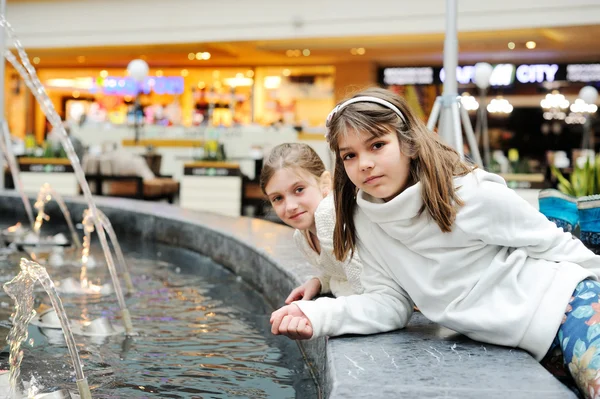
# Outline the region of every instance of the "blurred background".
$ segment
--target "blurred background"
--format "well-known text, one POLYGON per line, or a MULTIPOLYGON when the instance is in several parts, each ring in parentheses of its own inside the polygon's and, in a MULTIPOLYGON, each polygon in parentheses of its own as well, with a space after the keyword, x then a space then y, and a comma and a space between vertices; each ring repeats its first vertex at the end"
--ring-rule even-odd
MULTIPOLYGON (((7 0, 7 17, 19 36, 55 106, 69 128, 72 137, 81 142, 85 152, 98 153, 116 147, 144 156, 157 155, 161 161, 149 165, 157 175, 167 175, 181 182, 187 162, 202 160, 237 162, 247 183, 255 182, 263 153, 283 140, 309 142, 331 167, 331 160, 323 137, 325 117, 337 102, 356 91, 371 86, 385 87, 402 94, 425 121, 429 115, 435 98, 442 93, 445 4, 443 0, 402 1, 376 0, 350 3, 343 0, 314 1, 260 0, 248 1, 164 0, 7 0), (127 69, 135 59, 149 69, 127 69)), ((458 1, 459 63, 457 78, 464 105, 469 109, 473 126, 478 127, 486 117, 493 171, 546 175, 548 164, 554 162, 556 151, 560 152, 558 165, 568 173, 575 152, 599 147, 597 108, 578 98, 582 87, 600 85, 600 2, 596 0, 544 0, 488 2, 475 0, 458 1), (491 63, 488 88, 475 85, 475 63, 491 63), (588 144, 582 144, 585 129, 589 135, 588 144)), ((7 120, 17 146, 25 156, 43 153, 50 126, 16 72, 7 65, 5 87, 7 120)), ((247 186, 241 198, 261 197, 247 186)), ((524 187, 536 186, 525 179, 524 187)))

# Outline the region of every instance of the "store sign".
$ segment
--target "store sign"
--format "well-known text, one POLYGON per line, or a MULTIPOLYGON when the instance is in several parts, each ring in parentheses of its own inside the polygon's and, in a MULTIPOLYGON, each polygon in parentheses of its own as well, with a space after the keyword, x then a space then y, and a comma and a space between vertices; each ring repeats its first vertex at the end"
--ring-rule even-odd
POLYGON ((399 68, 385 68, 383 72, 383 80, 385 85, 402 85, 425 84, 432 84, 433 82, 434 71, 432 67, 425 67, 403 68, 397 67, 399 68))
POLYGON ((178 95, 183 93, 184 89, 184 81, 183 77, 148 77, 141 83, 136 82, 133 78, 125 77, 117 77, 109 76, 105 78, 98 78, 95 85, 90 90, 91 94, 101 90, 104 94, 111 95, 129 95, 134 96, 140 93, 148 94, 152 92, 162 95, 163 94, 178 95))
POLYGON ((53 164, 20 164, 20 171, 24 172, 47 173, 72 173, 75 171, 71 165, 53 164))
MULTIPOLYGON (((512 84, 514 80, 514 64, 499 64, 494 66, 490 79, 490 86, 508 86, 512 84)), ((458 66, 456 71, 457 81, 462 84, 468 84, 475 83, 475 65, 469 65, 467 66, 458 66)), ((443 67, 439 72, 440 81, 444 83, 445 77, 445 71, 443 67)))
MULTIPOLYGON (((523 64, 519 65, 509 64, 498 64, 493 67, 490 83, 491 87, 506 87, 515 84, 538 84, 546 82, 564 81, 589 83, 600 82, 600 63, 592 64, 559 64, 550 63, 546 64, 523 64)), ((446 77, 444 68, 432 67, 391 67, 380 69, 380 82, 385 85, 434 84, 443 83, 446 77), (433 79, 426 78, 431 71, 433 71, 433 79)), ((468 85, 475 83, 475 65, 466 65, 464 66, 457 66, 456 77, 459 84, 468 85)))
POLYGON ((571 64, 567 66, 567 80, 573 82, 600 82, 600 64, 571 64))
POLYGON ((194 176, 217 177, 241 176, 240 168, 225 168, 203 167, 184 167, 184 175, 189 176, 194 176))
POLYGON ((559 68, 558 64, 531 64, 533 65, 524 64, 517 67, 516 72, 516 79, 521 83, 533 83, 552 82, 555 80, 556 74, 559 68))

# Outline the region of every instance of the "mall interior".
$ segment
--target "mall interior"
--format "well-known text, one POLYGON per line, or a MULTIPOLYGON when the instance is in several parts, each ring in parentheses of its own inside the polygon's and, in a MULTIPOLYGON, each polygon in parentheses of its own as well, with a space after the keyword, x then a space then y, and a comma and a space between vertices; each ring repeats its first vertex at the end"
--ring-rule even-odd
MULTIPOLYGON (((297 342, 272 335, 269 315, 282 306, 290 291, 314 274, 311 263, 295 245, 294 229, 282 221, 260 186, 261 169, 270 151, 281 143, 304 143, 316 152, 332 175, 336 159, 326 140, 326 119, 337 103, 368 87, 380 87, 400 95, 424 123, 447 86, 444 62, 450 4, 457 5, 457 97, 473 133, 464 128, 456 150, 484 170, 495 173, 532 206, 541 210, 540 190, 555 189, 572 198, 600 194, 600 119, 598 111, 600 80, 600 4, 598 0, 541 0, 492 2, 473 0, 270 1, 130 0, 3 0, 2 40, 7 51, 2 92, 5 119, 0 204, 7 254, 0 251, 1 282, 6 283, 19 272, 19 258, 28 257, 62 277, 69 275, 65 268, 54 272, 53 259, 68 259, 66 253, 16 237, 14 229, 39 233, 41 224, 53 233, 67 233, 70 247, 89 251, 77 259, 77 290, 87 265, 97 281, 110 282, 122 245, 136 292, 115 297, 64 295, 69 318, 107 317, 127 330, 95 341, 83 333, 74 337, 90 382, 91 396, 81 389, 84 374, 56 372, 58 359, 72 367, 64 338, 29 330, 39 343, 25 346, 21 379, 37 379, 36 397, 72 397, 79 387, 82 398, 273 398, 502 397, 578 397, 576 392, 559 382, 526 351, 479 343, 419 315, 404 336, 397 334, 297 342), (88 265, 90 247, 99 265, 108 265, 109 274, 88 265), (110 254, 103 231, 108 231, 116 262, 110 254), (131 322, 141 335, 132 339, 128 326, 131 322), (132 321, 122 313, 125 304, 131 305, 132 321), (101 210, 112 222, 94 216, 101 210), (594 182, 581 188, 581 179, 594 182)), ((0 336, 11 328, 8 296, 1 294, 0 336)), ((0 352, 0 368, 14 362, 0 352)), ((36 291, 36 305, 51 302, 36 291)))

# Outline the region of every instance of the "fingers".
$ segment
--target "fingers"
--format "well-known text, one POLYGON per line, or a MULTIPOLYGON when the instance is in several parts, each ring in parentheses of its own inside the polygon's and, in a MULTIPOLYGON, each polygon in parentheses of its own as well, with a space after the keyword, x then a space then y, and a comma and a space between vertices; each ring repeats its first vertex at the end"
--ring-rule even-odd
POLYGON ((302 286, 295 288, 290 294, 285 301, 285 305, 286 303, 288 305, 297 300, 302 299, 305 290, 303 286, 302 286))
POLYGON ((312 327, 309 320, 306 318, 301 318, 296 329, 298 335, 298 339, 308 339, 312 338, 313 332, 312 327))
POLYGON ((290 319, 287 325, 287 333, 284 334, 281 330, 281 326, 280 329, 280 333, 287 336, 292 339, 297 340, 295 339, 299 339, 298 327, 299 323, 302 319, 299 317, 294 317, 288 316, 290 317, 290 319))
POLYGON ((284 307, 272 313, 270 320, 272 327, 271 331, 274 335, 278 335, 279 333, 279 328, 281 323, 283 319, 287 314, 287 310, 286 307, 284 307))

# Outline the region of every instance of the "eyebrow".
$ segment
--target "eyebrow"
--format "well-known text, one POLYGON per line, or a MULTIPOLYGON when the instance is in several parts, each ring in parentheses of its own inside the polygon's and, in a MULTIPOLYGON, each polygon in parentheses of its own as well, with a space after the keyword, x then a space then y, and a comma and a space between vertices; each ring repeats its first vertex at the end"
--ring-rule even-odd
MULTIPOLYGON (((380 138, 376 136, 372 136, 372 137, 367 139, 363 141, 363 144, 367 144, 372 141, 377 139, 380 138)), ((347 151, 352 149, 348 147, 342 147, 338 149, 338 152, 342 152, 347 151)))
MULTIPOLYGON (((305 183, 305 181, 303 180, 297 180, 290 186, 294 187, 300 184, 305 183)), ((280 194, 278 193, 280 192, 276 191, 271 193, 267 193, 265 194, 269 197, 276 194, 280 194)))

